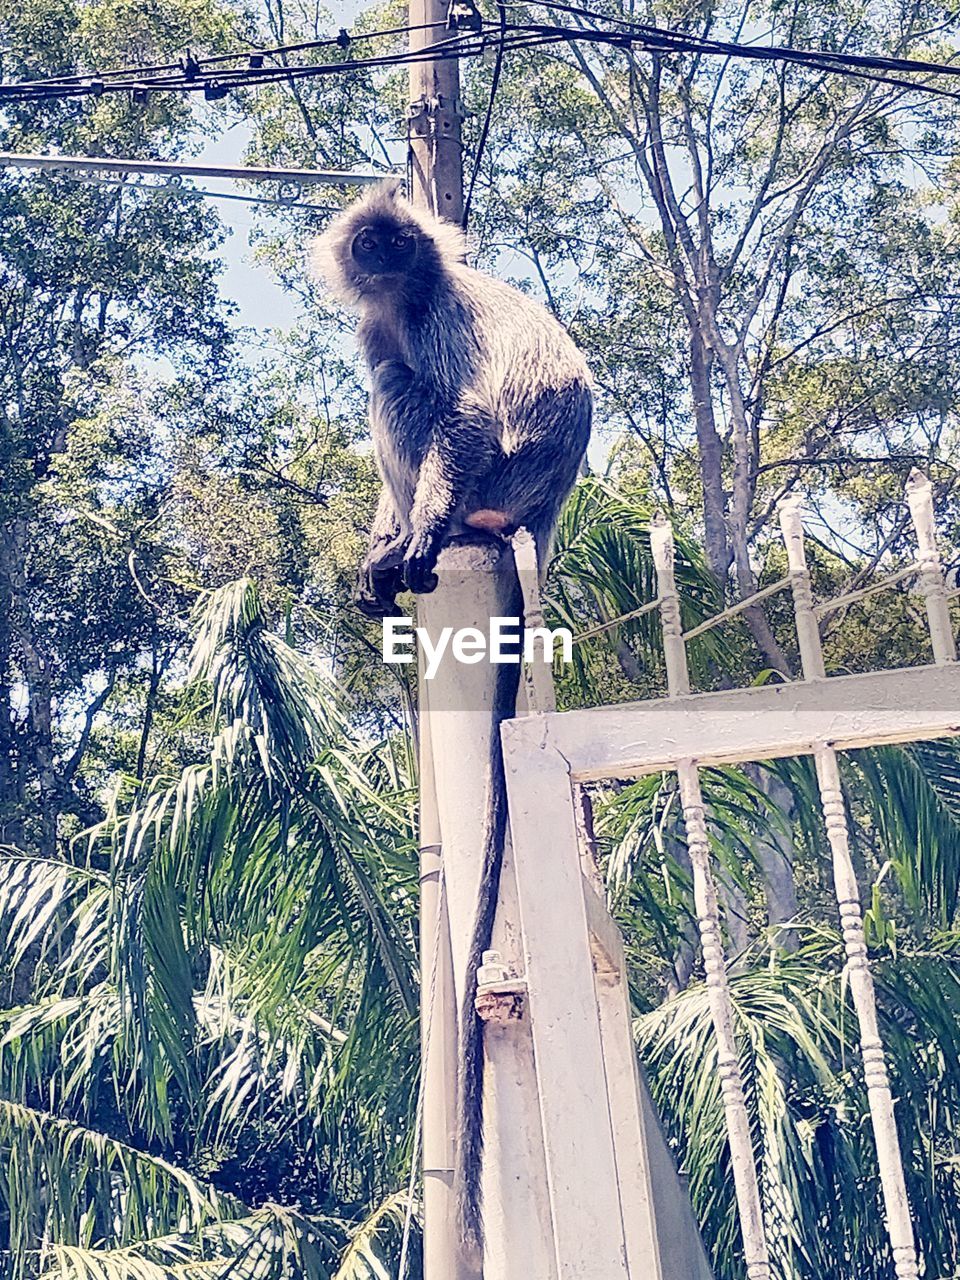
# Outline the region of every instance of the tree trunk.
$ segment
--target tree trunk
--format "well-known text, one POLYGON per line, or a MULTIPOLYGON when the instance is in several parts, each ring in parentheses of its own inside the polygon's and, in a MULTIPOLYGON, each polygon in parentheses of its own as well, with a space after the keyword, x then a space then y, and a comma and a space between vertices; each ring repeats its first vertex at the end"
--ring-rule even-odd
POLYGON ((12 640, 10 624, 12 605, 12 594, 7 564, 7 550, 8 530, 4 528, 0 537, 0 843, 20 846, 23 834, 18 767, 18 751, 13 719, 12 693, 14 681, 12 666, 12 640))
POLYGON ((21 779, 33 775, 38 787, 37 806, 39 828, 35 851, 44 856, 55 857, 56 849, 60 788, 54 764, 51 687, 49 665, 42 653, 35 634, 27 592, 27 579, 25 558, 26 526, 22 519, 15 519, 5 528, 2 540, 3 578, 7 584, 10 603, 8 619, 12 649, 17 650, 28 701, 29 749, 22 752, 17 763, 21 779))
POLYGON ((727 536, 723 474, 723 443, 716 427, 710 383, 712 359, 698 327, 692 326, 690 333, 690 373, 695 422, 700 455, 700 467, 703 492, 705 547, 709 567, 724 590, 732 559, 727 536))

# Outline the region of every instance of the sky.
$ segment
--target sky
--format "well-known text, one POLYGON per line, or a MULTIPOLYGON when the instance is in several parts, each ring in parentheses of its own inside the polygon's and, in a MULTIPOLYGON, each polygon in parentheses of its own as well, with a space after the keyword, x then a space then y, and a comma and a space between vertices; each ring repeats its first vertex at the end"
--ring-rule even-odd
MULTIPOLYGON (((261 215, 259 207, 227 199, 210 201, 230 234, 220 252, 227 266, 221 281, 222 294, 239 306, 238 320, 241 325, 261 330, 290 327, 300 315, 298 301, 278 284, 269 269, 255 263, 253 250, 250 244, 250 233, 261 215)), ((197 163, 240 165, 244 163, 243 153, 250 136, 245 126, 237 125, 210 139, 196 158, 197 163)), ((230 193, 256 194, 251 188, 227 180, 197 179, 193 185, 211 191, 230 193)), ((262 195, 275 196, 276 188, 264 184, 262 195)))

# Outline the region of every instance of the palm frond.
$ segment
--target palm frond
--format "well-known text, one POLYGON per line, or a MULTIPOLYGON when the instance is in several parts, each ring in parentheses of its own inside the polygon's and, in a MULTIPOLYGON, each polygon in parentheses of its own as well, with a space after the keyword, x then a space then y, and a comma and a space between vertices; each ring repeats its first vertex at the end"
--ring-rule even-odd
POLYGON ((953 740, 874 748, 852 753, 852 759, 863 782, 866 800, 875 823, 883 857, 892 864, 910 907, 942 929, 954 923, 960 894, 960 748, 953 740))
MULTIPOLYGON (((561 513, 546 587, 546 602, 555 622, 568 626, 576 634, 634 611, 656 598, 657 588, 649 535, 651 512, 619 495, 608 483, 594 476, 580 481, 561 513)), ((625 642, 652 682, 663 672, 659 617, 654 611, 575 645, 573 675, 580 687, 590 692, 595 676, 625 642)), ((676 536, 676 575, 685 627, 693 626, 722 609, 722 595, 697 546, 678 532, 676 536)), ((711 632, 691 643, 690 656, 694 674, 704 677, 722 649, 718 633, 711 632)))
POLYGON ((124 1245, 160 1230, 192 1230, 242 1211, 242 1207, 163 1158, 66 1118, 0 1099, 0 1200, 8 1210, 12 1276, 26 1276, 30 1260, 46 1242, 74 1244, 102 1241, 124 1245))

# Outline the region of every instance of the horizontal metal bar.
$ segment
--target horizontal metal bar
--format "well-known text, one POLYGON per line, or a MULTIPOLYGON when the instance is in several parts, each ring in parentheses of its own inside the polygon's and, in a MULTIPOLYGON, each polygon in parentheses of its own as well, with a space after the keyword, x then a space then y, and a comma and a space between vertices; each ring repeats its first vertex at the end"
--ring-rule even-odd
POLYGON ((779 592, 791 584, 791 578, 786 576, 705 621, 691 629, 683 633, 683 640, 688 641, 712 629, 718 625, 738 615, 762 600, 779 592))
POLYGON ((53 156, 0 152, 0 167, 88 172, 111 172, 125 174, 154 174, 190 176, 249 181, 287 182, 338 185, 365 185, 382 181, 390 174, 308 169, 286 169, 249 166, 228 166, 154 160, 122 160, 97 157, 53 156))
POLYGON ((502 732, 506 755, 520 761, 531 753, 556 752, 565 762, 573 781, 637 776, 675 767, 678 761, 690 759, 702 765, 717 765, 812 753, 820 745, 839 749, 960 735, 960 665, 955 663, 703 694, 547 714, 527 720, 506 720, 502 732))
POLYGON ((919 573, 919 565, 911 564, 889 576, 860 589, 849 592, 835 598, 818 603, 814 608, 815 615, 819 618, 855 602, 881 592, 890 588, 902 580, 919 573))

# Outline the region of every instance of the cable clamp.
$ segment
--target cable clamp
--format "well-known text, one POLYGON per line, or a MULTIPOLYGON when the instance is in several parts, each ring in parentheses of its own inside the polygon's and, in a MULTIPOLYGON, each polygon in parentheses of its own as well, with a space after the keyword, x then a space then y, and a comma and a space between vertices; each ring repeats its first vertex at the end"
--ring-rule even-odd
POLYGON ((476 5, 475 0, 450 0, 448 8, 446 25, 448 30, 455 31, 465 31, 479 33, 483 31, 483 17, 476 5))
POLYGON ((422 96, 409 103, 407 110, 407 119, 412 121, 425 116, 431 119, 441 114, 446 113, 459 118, 465 118, 466 112, 462 99, 458 98, 451 100, 442 95, 429 98, 422 96))
POLYGON ((526 978, 512 974, 504 964, 500 952, 490 950, 483 953, 483 961, 477 971, 477 989, 474 1004, 477 1015, 482 1021, 503 1024, 519 1021, 523 1016, 527 987, 526 978))

